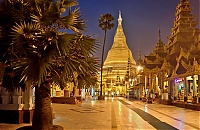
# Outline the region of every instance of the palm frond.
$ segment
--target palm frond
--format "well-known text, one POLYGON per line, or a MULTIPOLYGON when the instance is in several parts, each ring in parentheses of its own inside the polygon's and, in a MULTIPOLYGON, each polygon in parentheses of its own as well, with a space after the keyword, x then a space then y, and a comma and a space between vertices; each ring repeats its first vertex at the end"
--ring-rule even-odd
POLYGON ((61 18, 59 22, 58 20, 59 25, 67 29, 71 29, 76 32, 79 32, 79 30, 84 30, 84 21, 80 19, 80 12, 78 7, 77 9, 76 9, 73 11, 69 12, 69 13, 68 15, 61 18))
POLYGON ((98 20, 99 24, 98 26, 104 31, 108 29, 109 31, 113 26, 114 28, 114 23, 111 23, 114 19, 112 15, 108 13, 106 14, 102 14, 98 20))
POLYGON ((12 29, 12 33, 11 36, 15 47, 16 47, 13 53, 16 53, 16 49, 17 51, 18 49, 17 53, 21 54, 24 53, 30 53, 28 54, 36 52, 37 46, 38 33, 42 32, 41 31, 40 25, 36 23, 30 22, 32 23, 27 23, 23 22, 25 23, 16 24, 12 29))
POLYGON ((71 42, 74 38, 75 37, 74 34, 68 34, 64 33, 66 34, 62 34, 58 35, 60 34, 57 35, 58 39, 57 44, 58 42, 58 48, 62 56, 63 55, 67 55, 69 52, 71 42))
POLYGON ((78 4, 79 3, 75 0, 61 0, 63 1, 63 5, 64 5, 69 8, 70 7, 77 6, 78 4))
MULTIPOLYGON (((6 43, 10 48, 8 48, 9 56, 6 63, 7 65, 10 61, 13 75, 19 75, 21 83, 28 81, 34 82, 34 84, 38 86, 44 82, 50 75, 53 81, 63 85, 68 82, 72 81, 76 82, 81 78, 84 82, 89 83, 85 77, 94 78, 98 67, 97 63, 94 59, 93 54, 98 47, 97 41, 91 37, 93 36, 84 36, 81 31, 84 31, 85 27, 85 21, 81 17, 79 8, 74 7, 79 3, 75 0, 63 0, 59 1, 43 0, 39 0, 35 1, 26 1, 25 4, 18 2, 13 8, 10 2, 10 6, 12 9, 7 16, 9 17, 9 27, 7 24, 0 21, 0 26, 7 25, 7 27, 2 29, 3 35, 3 39, 0 38, 0 42, 8 36, 8 39, 6 43), (67 30, 71 30, 75 33, 61 33, 60 31, 61 29, 67 30), (21 13, 22 14, 13 14, 14 11, 21 13), (26 12, 23 12, 22 7, 26 8, 26 12), (68 13, 64 13, 68 8, 68 13), (76 71, 77 76, 73 75, 76 71)), ((3 11, 5 12, 0 12, 0 18, 4 18, 2 14, 7 12, 3 11)))
POLYGON ((81 49, 82 47, 82 51, 85 56, 88 55, 92 55, 95 51, 99 49, 99 45, 97 41, 95 40, 97 39, 93 39, 91 36, 87 35, 85 36, 84 36, 80 39, 80 43, 79 44, 81 49))

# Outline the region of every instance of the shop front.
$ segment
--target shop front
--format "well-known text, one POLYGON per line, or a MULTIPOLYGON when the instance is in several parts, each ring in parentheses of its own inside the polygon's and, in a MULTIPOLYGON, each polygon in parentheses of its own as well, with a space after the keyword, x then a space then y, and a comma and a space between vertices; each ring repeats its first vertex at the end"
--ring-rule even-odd
POLYGON ((174 85, 173 92, 174 100, 178 100, 179 101, 192 103, 195 97, 196 99, 198 95, 198 75, 194 75, 192 76, 186 76, 183 78, 184 77, 175 78, 174 81, 174 85))
POLYGON ((175 81, 175 87, 174 96, 174 100, 183 101, 184 103, 185 89, 186 89, 185 82, 184 78, 176 78, 175 81))

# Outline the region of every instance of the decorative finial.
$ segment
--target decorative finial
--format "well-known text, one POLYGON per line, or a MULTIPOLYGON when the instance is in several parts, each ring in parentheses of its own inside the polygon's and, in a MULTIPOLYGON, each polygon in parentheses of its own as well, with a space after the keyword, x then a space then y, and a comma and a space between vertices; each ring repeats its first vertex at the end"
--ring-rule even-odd
POLYGON ((161 41, 161 33, 160 28, 158 33, 160 33, 158 35, 159 37, 159 41, 161 41))
POLYGON ((118 21, 118 25, 121 25, 122 22, 121 11, 119 11, 119 16, 118 21))
POLYGON ((139 50, 139 61, 141 61, 142 60, 141 53, 139 50))
POLYGON ((186 0, 181 0, 181 2, 186 2, 186 0))
POLYGON ((119 19, 121 19, 121 11, 119 11, 119 19))

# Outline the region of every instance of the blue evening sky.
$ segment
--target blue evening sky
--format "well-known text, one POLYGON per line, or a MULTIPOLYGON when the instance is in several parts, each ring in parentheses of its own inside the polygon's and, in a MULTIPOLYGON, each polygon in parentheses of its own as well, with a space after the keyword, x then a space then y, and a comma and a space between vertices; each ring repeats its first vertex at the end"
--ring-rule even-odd
MULTIPOLYGON (((82 17, 86 19, 87 30, 87 34, 94 34, 98 35, 94 38, 99 38, 103 43, 103 32, 98 26, 98 19, 101 14, 111 13, 115 19, 114 22, 115 25, 113 29, 108 31, 104 58, 105 60, 108 51, 111 47, 117 26, 117 22, 119 10, 121 11, 123 20, 122 23, 128 46, 129 46, 136 61, 138 60, 138 52, 140 51, 142 55, 148 55, 153 49, 158 40, 158 30, 161 29, 161 37, 163 42, 167 45, 167 38, 171 33, 171 29, 173 25, 175 17, 176 7, 181 0, 78 0, 82 17)), ((191 4, 193 10, 192 14, 195 14, 195 20, 199 19, 199 10, 200 6, 199 4, 199 0, 188 0, 191 4)), ((100 50, 96 54, 100 59, 101 55, 102 46, 101 46, 100 50)))

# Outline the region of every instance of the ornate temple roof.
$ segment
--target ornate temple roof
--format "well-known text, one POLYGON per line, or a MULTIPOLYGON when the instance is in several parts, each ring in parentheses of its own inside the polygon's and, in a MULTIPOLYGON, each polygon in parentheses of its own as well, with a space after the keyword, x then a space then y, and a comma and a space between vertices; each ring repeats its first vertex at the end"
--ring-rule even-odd
POLYGON ((172 28, 172 33, 168 38, 168 44, 167 48, 173 48, 174 44, 175 45, 179 48, 180 46, 189 49, 190 47, 190 43, 194 42, 194 32, 198 23, 198 21, 194 19, 195 17, 192 13, 192 8, 190 6, 190 2, 189 4, 188 0, 181 0, 181 1, 176 8, 176 17, 174 21, 174 26, 172 28))
POLYGON ((125 37, 122 25, 122 21, 121 12, 119 12, 118 25, 114 38, 114 41, 112 46, 108 53, 107 57, 104 63, 104 67, 109 66, 119 66, 123 65, 127 66, 128 60, 129 57, 130 59, 130 64, 136 65, 136 63, 132 55, 132 53, 130 49, 129 49, 127 44, 126 41, 126 37, 125 37))
POLYGON ((199 53, 197 42, 195 41, 198 41, 197 35, 198 37, 198 31, 197 27, 198 21, 193 18, 196 17, 190 13, 192 13, 192 9, 188 0, 181 0, 181 1, 176 8, 176 17, 174 23, 174 25, 172 29, 172 33, 169 37, 168 47, 167 47, 169 54, 167 57, 168 60, 175 70, 174 69, 175 74, 179 74, 186 73, 189 67, 187 66, 191 63, 193 63, 194 56, 197 60, 198 59, 200 58, 199 53), (177 60, 172 60, 175 59, 177 60))
POLYGON ((198 22, 199 21, 195 20, 195 17, 192 13, 192 9, 190 6, 190 2, 187 0, 180 0, 180 3, 177 5, 174 23, 171 34, 168 38, 168 44, 166 45, 165 46, 161 40, 160 34, 160 30, 159 33, 159 38, 153 51, 153 52, 146 56, 144 56, 143 61, 141 59, 141 62, 144 67, 145 73, 152 73, 160 71, 168 73, 167 74, 167 78, 170 78, 182 75, 190 75, 199 74, 200 72, 200 30, 198 26, 198 22), (156 68, 160 68, 160 70, 154 71, 156 68))
POLYGON ((144 59, 142 64, 146 67, 144 68, 150 69, 150 70, 154 68, 159 67, 159 68, 161 67, 164 60, 164 58, 166 55, 165 48, 164 48, 165 46, 161 39, 160 33, 161 33, 159 29, 158 36, 158 42, 157 42, 155 47, 153 51, 153 52, 146 56, 144 56, 144 59))

